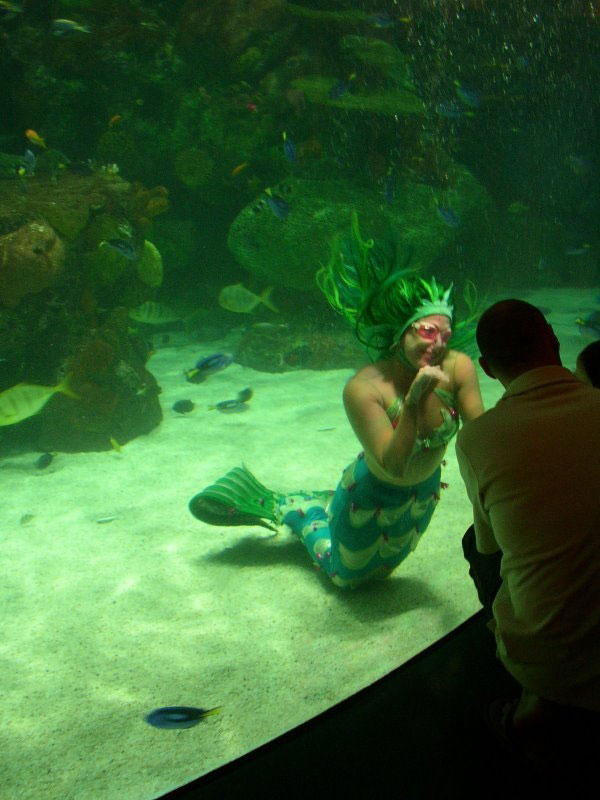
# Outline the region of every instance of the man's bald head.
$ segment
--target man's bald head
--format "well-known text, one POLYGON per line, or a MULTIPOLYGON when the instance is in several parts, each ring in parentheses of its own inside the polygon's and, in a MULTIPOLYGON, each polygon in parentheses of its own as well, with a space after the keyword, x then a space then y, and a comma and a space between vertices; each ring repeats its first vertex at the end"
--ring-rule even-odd
MULTIPOLYGON (((484 370, 488 367, 495 373, 499 373, 511 379, 522 373, 541 366, 560 365, 559 344, 551 327, 540 310, 530 303, 515 298, 497 302, 485 311, 478 322, 476 336, 484 370)), ((500 374, 496 374, 492 376, 502 379, 500 374)))

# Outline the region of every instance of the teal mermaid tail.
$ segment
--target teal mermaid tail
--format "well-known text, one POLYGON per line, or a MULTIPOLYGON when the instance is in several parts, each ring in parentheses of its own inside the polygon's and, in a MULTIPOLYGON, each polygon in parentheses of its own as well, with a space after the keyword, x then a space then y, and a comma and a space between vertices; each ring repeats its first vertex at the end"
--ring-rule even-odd
POLYGON ((198 519, 209 524, 229 526, 240 525, 257 525, 273 530, 277 529, 264 521, 280 522, 277 511, 281 495, 270 490, 258 481, 246 467, 242 466, 232 469, 224 476, 192 498, 189 504, 190 511, 198 519))
POLYGON ((222 526, 257 525, 277 531, 270 523, 287 525, 298 536, 316 566, 325 572, 337 586, 353 588, 370 579, 389 575, 416 547, 430 520, 439 499, 441 468, 423 481, 412 486, 399 486, 381 481, 369 472, 362 452, 345 470, 336 491, 304 492, 285 495, 270 490, 258 481, 246 467, 237 467, 195 496, 189 503, 190 512, 203 522, 222 526))

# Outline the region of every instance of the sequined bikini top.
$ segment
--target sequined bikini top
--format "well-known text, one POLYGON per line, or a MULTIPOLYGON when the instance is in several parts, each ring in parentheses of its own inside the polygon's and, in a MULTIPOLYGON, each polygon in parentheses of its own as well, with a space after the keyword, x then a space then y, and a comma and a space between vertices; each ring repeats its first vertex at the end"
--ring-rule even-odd
MULTIPOLYGON (((434 429, 429 437, 421 438, 417 437, 415 444, 414 451, 418 451, 443 446, 447 444, 458 431, 459 427, 459 417, 453 394, 442 389, 434 389, 435 393, 446 407, 442 407, 440 411, 442 419, 441 425, 434 429)), ((387 410, 387 414, 394 428, 398 425, 398 418, 402 408, 403 398, 398 396, 387 410)))

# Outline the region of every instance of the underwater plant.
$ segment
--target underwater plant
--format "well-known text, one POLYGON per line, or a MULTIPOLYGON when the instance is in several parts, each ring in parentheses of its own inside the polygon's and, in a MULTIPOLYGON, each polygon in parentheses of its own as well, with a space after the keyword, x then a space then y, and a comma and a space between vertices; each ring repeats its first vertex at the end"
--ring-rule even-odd
POLYGON ((376 89, 350 92, 336 77, 316 75, 307 75, 292 80, 290 86, 296 91, 301 92, 306 102, 343 109, 348 112, 372 113, 390 116, 401 115, 424 115, 426 111, 425 103, 414 93, 401 86, 390 89, 376 89))

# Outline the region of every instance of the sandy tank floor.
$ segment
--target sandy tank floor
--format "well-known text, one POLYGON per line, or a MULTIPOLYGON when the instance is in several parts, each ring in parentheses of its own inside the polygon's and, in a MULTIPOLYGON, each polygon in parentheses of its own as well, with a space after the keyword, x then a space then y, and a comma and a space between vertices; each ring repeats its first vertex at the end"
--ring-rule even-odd
MULTIPOLYGON (((310 718, 388 673, 465 620, 479 608, 459 542, 472 517, 451 444, 442 478, 450 484, 419 547, 388 580, 351 592, 340 591, 312 567, 304 548, 289 531, 274 535, 262 528, 215 528, 197 522, 186 509, 191 496, 242 461, 267 485, 283 491, 335 488, 342 469, 360 449, 342 410, 341 393, 350 371, 261 373, 234 364, 200 385, 185 383, 181 372, 202 356, 228 347, 226 342, 188 344, 184 341, 157 351, 148 365, 161 385, 164 420, 160 427, 117 452, 59 454, 47 470, 36 470, 33 452, 0 461, 2 492, 1 558, 5 569, 0 594, 4 625, 0 648, 3 700, 0 710, 0 783, 3 797, 16 799, 141 800, 155 797, 236 758, 310 718), (152 728, 143 717, 153 709, 173 704, 223 709, 187 731, 152 728), (255 391, 248 412, 228 416, 207 408, 209 404, 232 397, 248 385, 255 391), (173 402, 192 398, 197 408, 185 417, 171 411, 173 402)), ((574 320, 594 306, 594 293, 582 290, 546 290, 522 296, 544 307, 561 341, 564 366, 573 367, 576 355, 590 339, 580 335, 574 320)), ((503 391, 500 384, 481 378, 486 408, 494 404, 503 391)))

